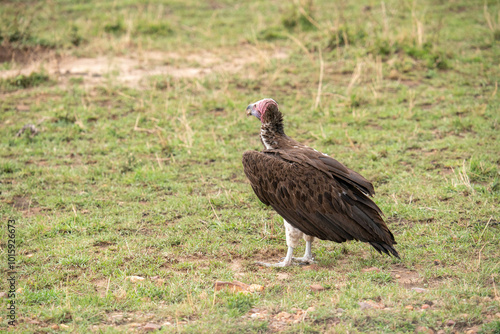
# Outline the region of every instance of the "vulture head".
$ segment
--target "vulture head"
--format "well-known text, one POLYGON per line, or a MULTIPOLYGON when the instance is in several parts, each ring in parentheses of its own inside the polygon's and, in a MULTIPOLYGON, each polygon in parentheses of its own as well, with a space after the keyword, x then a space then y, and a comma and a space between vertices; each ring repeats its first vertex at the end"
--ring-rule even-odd
POLYGON ((283 118, 281 113, 279 110, 278 105, 276 101, 270 98, 266 98, 251 104, 246 108, 247 114, 248 116, 252 115, 256 117, 263 123, 281 123, 283 118))

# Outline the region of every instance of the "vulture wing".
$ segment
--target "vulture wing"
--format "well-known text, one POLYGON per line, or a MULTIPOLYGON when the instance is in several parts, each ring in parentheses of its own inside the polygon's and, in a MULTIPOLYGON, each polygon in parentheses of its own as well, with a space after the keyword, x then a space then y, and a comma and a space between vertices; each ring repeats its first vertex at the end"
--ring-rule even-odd
POLYGON ((374 193, 373 187, 370 182, 357 173, 349 169, 334 159, 308 148, 282 150, 248 151, 243 154, 243 164, 245 173, 248 178, 255 193, 264 204, 271 206, 289 223, 306 234, 320 239, 341 242, 348 240, 357 240, 370 243, 378 252, 382 252, 399 257, 398 253, 392 246, 396 243, 392 234, 387 227, 382 217, 382 212, 374 202, 367 196, 374 193))

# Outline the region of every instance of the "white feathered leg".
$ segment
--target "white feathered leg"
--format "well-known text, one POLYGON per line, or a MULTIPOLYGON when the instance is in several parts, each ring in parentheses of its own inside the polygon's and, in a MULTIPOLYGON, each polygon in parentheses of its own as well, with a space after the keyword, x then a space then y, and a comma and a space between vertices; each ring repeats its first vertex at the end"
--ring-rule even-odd
MULTIPOLYGON (((294 248, 296 248, 303 234, 300 230, 296 229, 285 220, 284 221, 286 235, 286 239, 288 248, 287 254, 283 261, 278 263, 271 264, 260 262, 256 262, 258 264, 270 267, 284 267, 292 265, 293 252, 294 248)), ((309 254, 310 252, 310 243, 309 245, 309 254)), ((307 252, 307 244, 306 246, 306 254, 307 252)))
POLYGON ((312 242, 314 241, 314 237, 307 235, 304 234, 303 237, 306 242, 306 247, 305 252, 303 257, 299 258, 293 258, 293 259, 303 263, 309 263, 307 264, 314 263, 314 259, 312 255, 312 242))

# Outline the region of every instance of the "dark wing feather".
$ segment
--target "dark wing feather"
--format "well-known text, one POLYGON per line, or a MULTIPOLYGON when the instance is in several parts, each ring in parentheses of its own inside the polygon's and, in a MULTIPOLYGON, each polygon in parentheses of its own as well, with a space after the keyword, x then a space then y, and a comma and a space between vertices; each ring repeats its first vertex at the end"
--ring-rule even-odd
POLYGON ((397 243, 381 217, 382 213, 378 207, 366 194, 373 194, 373 185, 357 173, 350 170, 332 158, 312 150, 298 149, 295 150, 268 150, 263 152, 251 151, 245 152, 243 156, 244 170, 257 196, 264 204, 272 206, 286 221, 306 234, 325 240, 331 240, 337 242, 343 242, 347 240, 358 240, 370 243, 377 251, 398 256, 396 250, 391 246, 397 243))

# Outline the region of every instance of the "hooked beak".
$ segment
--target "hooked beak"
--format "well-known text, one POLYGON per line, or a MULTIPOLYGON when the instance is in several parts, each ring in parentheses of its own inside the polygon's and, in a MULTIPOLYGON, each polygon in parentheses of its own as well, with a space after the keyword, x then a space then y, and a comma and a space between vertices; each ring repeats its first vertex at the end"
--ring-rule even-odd
POLYGON ((250 115, 257 117, 260 121, 261 119, 261 113, 256 109, 255 108, 255 104, 250 104, 246 109, 247 116, 251 116, 250 115))

